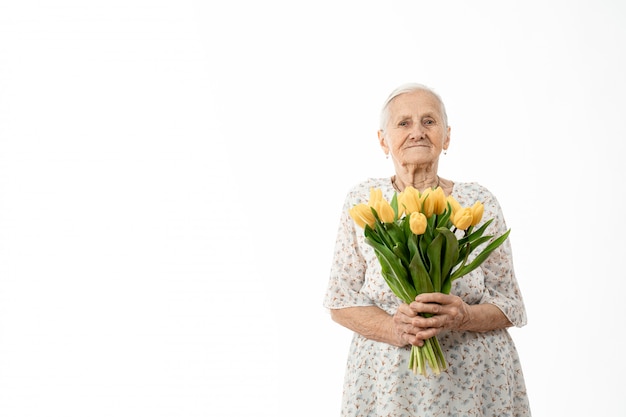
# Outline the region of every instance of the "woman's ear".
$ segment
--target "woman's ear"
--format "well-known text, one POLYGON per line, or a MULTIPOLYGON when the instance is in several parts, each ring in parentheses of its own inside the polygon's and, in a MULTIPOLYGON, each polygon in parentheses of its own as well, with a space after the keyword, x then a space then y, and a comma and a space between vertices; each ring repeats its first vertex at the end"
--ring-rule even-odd
POLYGON ((387 156, 388 155, 390 151, 385 139, 384 134, 385 133, 381 130, 378 131, 378 136, 379 144, 381 148, 384 152, 387 156))
POLYGON ((447 150, 449 146, 450 140, 451 127, 449 126, 448 126, 446 135, 443 142, 442 146, 443 150, 447 150))

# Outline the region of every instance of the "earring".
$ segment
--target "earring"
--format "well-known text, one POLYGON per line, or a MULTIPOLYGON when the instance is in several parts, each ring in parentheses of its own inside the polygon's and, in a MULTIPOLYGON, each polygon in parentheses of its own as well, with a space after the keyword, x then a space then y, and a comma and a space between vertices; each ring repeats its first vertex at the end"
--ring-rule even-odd
POLYGON ((389 153, 386 153, 385 156, 386 159, 389 159, 389 153))
POLYGON ((444 155, 447 155, 447 149, 446 149, 443 151, 444 155))

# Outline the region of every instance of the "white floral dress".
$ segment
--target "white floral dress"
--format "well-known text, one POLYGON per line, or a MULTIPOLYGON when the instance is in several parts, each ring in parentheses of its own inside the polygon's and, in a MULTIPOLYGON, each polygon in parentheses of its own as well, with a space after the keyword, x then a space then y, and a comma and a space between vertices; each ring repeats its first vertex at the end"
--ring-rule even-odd
MULTIPOLYGON (((345 376, 341 416, 348 417, 470 416, 519 417, 531 415, 521 365, 514 343, 506 329, 486 332, 450 331, 441 333, 438 337, 449 368, 438 376, 430 374, 426 377, 414 374, 408 367, 410 347, 401 348, 367 339, 355 333, 349 351, 345 376)), ((379 263, 371 247, 364 241, 363 230, 355 225, 347 210, 357 203, 368 203, 371 188, 380 188, 388 202, 393 196, 394 190, 389 177, 367 180, 355 186, 347 195, 341 216, 328 288, 324 300, 324 306, 330 310, 356 306, 377 306, 393 315, 401 302, 391 291, 381 275, 379 263)), ((514 272, 510 243, 508 238, 479 268, 453 282, 452 293, 459 296, 468 304, 490 303, 498 306, 515 326, 520 327, 526 324, 526 311, 514 272)), ((469 206, 480 200, 484 206, 483 220, 494 218, 486 233, 500 236, 507 229, 501 209, 495 197, 484 187, 476 183, 455 183, 452 194, 462 206, 469 206)))

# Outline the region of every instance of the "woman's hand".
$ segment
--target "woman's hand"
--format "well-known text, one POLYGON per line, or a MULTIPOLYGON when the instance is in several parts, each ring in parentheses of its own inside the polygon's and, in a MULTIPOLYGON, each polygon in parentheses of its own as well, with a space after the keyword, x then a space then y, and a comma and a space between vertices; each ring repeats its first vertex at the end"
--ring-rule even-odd
POLYGON ((458 296, 436 293, 425 293, 417 296, 411 304, 402 304, 394 316, 394 323, 396 327, 396 332, 400 334, 401 339, 412 345, 422 346, 425 340, 437 335, 443 330, 459 330, 464 328, 471 319, 469 306, 458 296), (422 317, 422 312, 433 317, 422 317))
POLYGON ((402 303, 396 312, 393 317, 394 331, 398 340, 401 340, 400 345, 409 345, 411 344, 420 346, 423 345, 423 340, 416 340, 416 331, 422 330, 414 326, 413 321, 417 314, 408 304, 402 303))

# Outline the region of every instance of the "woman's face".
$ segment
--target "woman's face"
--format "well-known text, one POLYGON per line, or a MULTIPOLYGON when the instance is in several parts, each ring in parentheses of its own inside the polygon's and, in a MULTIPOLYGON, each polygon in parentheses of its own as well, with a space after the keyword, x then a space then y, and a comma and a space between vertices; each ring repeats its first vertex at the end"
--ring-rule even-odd
POLYGON ((417 91, 402 94, 393 99, 388 108, 389 116, 384 132, 379 130, 378 135, 381 146, 386 153, 390 153, 395 163, 402 166, 413 165, 428 165, 437 160, 442 150, 448 148, 450 137, 450 128, 445 125, 441 106, 437 98, 427 91, 417 91))

